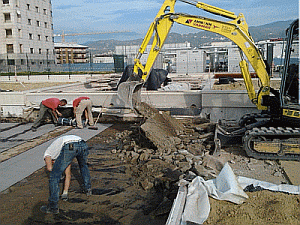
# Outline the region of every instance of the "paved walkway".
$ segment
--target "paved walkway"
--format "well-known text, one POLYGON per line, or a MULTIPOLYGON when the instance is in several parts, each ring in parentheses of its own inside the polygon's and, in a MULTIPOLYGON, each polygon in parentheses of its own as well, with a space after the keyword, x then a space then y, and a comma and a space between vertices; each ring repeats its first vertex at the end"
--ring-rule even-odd
MULTIPOLYGON (((5 190, 11 186, 25 178, 46 165, 43 160, 43 155, 45 150, 54 140, 50 140, 46 142, 29 150, 10 159, 0 163, 0 192, 5 190)), ((73 129, 62 135, 75 135, 79 136, 85 140, 87 140, 93 137, 103 131, 107 128, 111 126, 110 124, 96 124, 99 130, 92 130, 87 128, 83 129, 73 129)))
POLYGON ((32 132, 31 129, 32 123, 27 124, 7 123, 1 123, 0 126, 0 153, 5 151, 10 148, 14 147, 34 138, 41 136, 54 130, 55 126, 52 124, 46 124, 40 127, 39 127, 37 132, 32 132))

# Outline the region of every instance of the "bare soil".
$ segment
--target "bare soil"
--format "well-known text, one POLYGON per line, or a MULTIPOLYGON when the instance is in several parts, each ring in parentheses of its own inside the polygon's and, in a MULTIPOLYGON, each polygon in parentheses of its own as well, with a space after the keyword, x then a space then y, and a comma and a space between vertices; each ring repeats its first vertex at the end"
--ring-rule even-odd
MULTIPOLYGON (((212 89, 215 90, 246 90, 246 88, 245 84, 243 80, 237 80, 237 81, 227 84, 218 84, 218 82, 216 82, 212 89)), ((271 80, 270 82, 270 86, 273 88, 278 90, 280 87, 280 80, 271 80)), ((255 90, 259 90, 259 82, 257 81, 253 81, 253 85, 255 90)))
POLYGON ((42 88, 58 86, 69 84, 74 82, 45 82, 31 83, 9 82, 0 82, 0 90, 3 91, 14 91, 19 92, 24 91, 37 89, 42 88))
MULTIPOLYGON (((41 169, 0 194, 1 203, 0 208, 0 224, 42 225, 47 224, 133 224, 154 225, 165 224, 174 199, 177 193, 177 182, 183 170, 171 163, 158 157, 143 161, 126 154, 119 153, 121 148, 120 136, 125 136, 133 132, 136 137, 140 137, 141 143, 136 142, 132 147, 138 145, 142 149, 152 148, 143 141, 144 135, 139 128, 139 124, 125 123, 117 123, 88 141, 90 149, 89 164, 92 180, 93 195, 88 197, 81 192, 79 171, 76 160, 72 165, 72 180, 69 192, 69 202, 59 201, 60 215, 45 215, 39 211, 40 206, 47 203, 48 193, 48 175, 45 170, 41 169)), ((300 201, 299 196, 267 191, 247 193, 250 198, 240 206, 232 203, 210 199, 211 207, 210 216, 204 224, 300 224, 300 201)), ((240 147, 236 146, 231 148, 223 149, 217 159, 223 162, 228 161, 236 174, 280 184, 287 182, 278 164, 274 161, 268 161, 249 159, 243 152, 240 147)), ((213 167, 206 159, 206 168, 213 167)), ((207 159, 214 158, 207 155, 207 159)))

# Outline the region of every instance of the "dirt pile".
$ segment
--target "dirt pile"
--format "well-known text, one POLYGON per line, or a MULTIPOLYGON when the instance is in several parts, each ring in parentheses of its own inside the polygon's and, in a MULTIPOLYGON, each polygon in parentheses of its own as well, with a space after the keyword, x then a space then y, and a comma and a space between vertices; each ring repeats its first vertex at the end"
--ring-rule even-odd
MULTIPOLYGON (((176 170, 180 171, 183 174, 191 170, 197 175, 201 175, 207 177, 212 177, 217 171, 208 171, 205 167, 214 159, 208 154, 212 151, 215 124, 211 123, 206 119, 202 118, 198 118, 190 120, 178 120, 168 114, 169 113, 159 111, 145 103, 141 103, 137 108, 138 112, 144 116, 145 120, 141 125, 136 127, 136 131, 132 132, 126 132, 118 135, 119 143, 119 147, 116 151, 119 155, 120 158, 141 162, 155 159, 159 159, 176 166, 176 170)), ((213 170, 222 168, 222 166, 211 166, 213 170)), ((213 164, 221 164, 216 162, 213 164)))

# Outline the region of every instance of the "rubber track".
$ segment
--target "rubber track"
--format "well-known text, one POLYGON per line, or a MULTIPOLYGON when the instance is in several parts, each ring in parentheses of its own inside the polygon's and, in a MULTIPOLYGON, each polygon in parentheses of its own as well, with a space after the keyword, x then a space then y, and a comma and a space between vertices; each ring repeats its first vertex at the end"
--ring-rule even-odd
POLYGON ((289 138, 299 138, 300 140, 300 128, 291 128, 275 127, 277 128, 271 127, 263 127, 261 128, 255 128, 246 132, 245 136, 243 138, 244 148, 248 156, 258 159, 280 160, 293 160, 300 161, 300 154, 288 154, 282 155, 282 156, 275 153, 261 153, 249 148, 249 144, 248 143, 252 137, 256 136, 260 136, 264 137, 271 136, 273 137, 278 135, 279 136, 289 136, 289 138))

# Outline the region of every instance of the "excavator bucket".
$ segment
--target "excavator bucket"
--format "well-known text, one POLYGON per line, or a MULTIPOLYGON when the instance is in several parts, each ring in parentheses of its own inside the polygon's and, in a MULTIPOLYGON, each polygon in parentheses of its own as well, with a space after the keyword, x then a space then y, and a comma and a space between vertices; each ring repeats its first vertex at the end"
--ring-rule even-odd
POLYGON ((118 88, 117 93, 120 99, 124 101, 125 105, 129 106, 132 109, 139 103, 141 102, 141 89, 143 85, 143 83, 139 81, 127 81, 119 84, 118 88))

